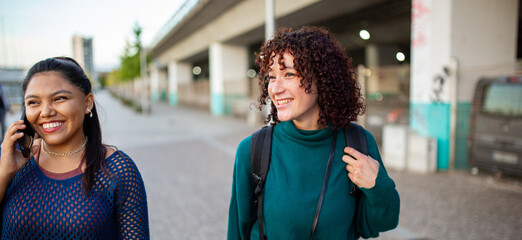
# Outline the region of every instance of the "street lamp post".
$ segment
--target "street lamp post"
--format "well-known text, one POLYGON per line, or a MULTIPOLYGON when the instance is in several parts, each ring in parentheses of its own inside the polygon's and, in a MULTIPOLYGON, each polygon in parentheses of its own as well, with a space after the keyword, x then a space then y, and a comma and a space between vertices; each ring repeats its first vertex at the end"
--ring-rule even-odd
POLYGON ((147 53, 145 48, 143 47, 140 51, 140 73, 142 81, 141 100, 142 112, 146 114, 150 114, 150 110, 148 98, 148 88, 147 61, 147 53))
MULTIPOLYGON (((265 41, 267 41, 271 39, 272 38, 275 31, 275 12, 274 14, 275 9, 274 4, 274 0, 265 0, 265 15, 266 19, 265 28, 265 41)), ((264 113, 265 119, 271 112, 271 104, 267 104, 264 109, 264 113)))

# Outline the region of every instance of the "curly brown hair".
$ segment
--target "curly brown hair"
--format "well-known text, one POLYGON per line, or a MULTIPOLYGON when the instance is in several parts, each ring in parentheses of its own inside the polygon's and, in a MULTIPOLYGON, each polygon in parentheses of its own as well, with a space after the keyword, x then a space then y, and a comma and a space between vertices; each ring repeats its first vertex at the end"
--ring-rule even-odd
MULTIPOLYGON (((330 32, 323 28, 310 26, 305 26, 298 29, 286 28, 279 29, 272 38, 264 44, 256 55, 256 64, 260 66, 259 83, 262 93, 258 99, 260 111, 270 98, 268 91, 269 80, 268 74, 276 56, 279 60, 279 64, 283 66, 283 53, 290 53, 294 58, 294 68, 301 78, 301 87, 304 87, 306 93, 310 93, 313 82, 317 85, 319 112, 319 118, 318 123, 324 126, 330 126, 336 129, 348 127, 351 121, 355 121, 358 115, 364 114, 365 109, 364 100, 361 94, 361 89, 356 79, 355 69, 352 65, 352 59, 347 56, 344 50, 330 32)), ((271 112, 267 118, 266 123, 270 122, 274 125, 279 123, 276 106, 271 102, 271 112)))

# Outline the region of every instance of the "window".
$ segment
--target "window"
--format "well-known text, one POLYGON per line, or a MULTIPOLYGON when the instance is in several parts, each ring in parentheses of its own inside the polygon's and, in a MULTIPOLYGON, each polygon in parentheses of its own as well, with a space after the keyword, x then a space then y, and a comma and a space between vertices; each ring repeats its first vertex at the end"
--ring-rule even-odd
POLYGON ((483 112, 486 113, 505 116, 510 117, 522 116, 522 84, 496 83, 498 84, 492 84, 486 88, 485 93, 484 103, 482 109, 483 112))

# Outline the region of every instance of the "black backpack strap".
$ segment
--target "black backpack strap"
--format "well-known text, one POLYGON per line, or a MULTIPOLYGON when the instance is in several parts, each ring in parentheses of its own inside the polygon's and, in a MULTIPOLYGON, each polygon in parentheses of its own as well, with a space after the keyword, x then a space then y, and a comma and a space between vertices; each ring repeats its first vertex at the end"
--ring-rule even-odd
MULTIPOLYGON (((347 146, 354 148, 363 154, 368 155, 367 143, 366 138, 366 133, 364 129, 360 126, 354 123, 350 123, 350 127, 344 129, 344 133, 347 146)), ((359 214, 357 209, 362 195, 362 191, 352 182, 352 188, 349 194, 355 197, 356 209, 354 215, 354 221, 356 226, 355 235, 355 239, 357 239, 362 235, 358 231, 358 224, 357 219, 359 214)))
MULTIPOLYGON (((366 133, 364 129, 359 125, 352 122, 351 124, 350 122, 350 127, 344 129, 344 134, 347 146, 351 147, 362 153, 368 156, 368 152, 366 138, 366 133)), ((360 189, 356 187, 356 185, 352 183, 352 189, 350 192, 351 195, 356 197, 357 198, 359 197, 361 193, 360 189)))
POLYGON ((325 194, 327 187, 330 172, 333 160, 333 158, 335 154, 336 138, 337 134, 333 133, 331 148, 330 152, 324 179, 321 192, 315 214, 311 232, 310 236, 310 240, 312 240, 318 223, 319 217, 324 199, 325 194))
POLYGON ((345 138, 347 145, 353 148, 354 148, 360 152, 367 155, 368 153, 366 138, 366 133, 364 129, 364 128, 359 125, 354 123, 350 123, 350 127, 344 129, 345 131, 345 138))
POLYGON ((254 187, 253 209, 251 222, 252 226, 255 221, 255 216, 257 215, 259 230, 259 235, 261 240, 265 239, 263 228, 263 200, 264 186, 266 181, 266 177, 269 169, 270 161, 273 126, 270 125, 255 132, 251 137, 250 154, 251 152, 251 161, 252 179, 254 187))

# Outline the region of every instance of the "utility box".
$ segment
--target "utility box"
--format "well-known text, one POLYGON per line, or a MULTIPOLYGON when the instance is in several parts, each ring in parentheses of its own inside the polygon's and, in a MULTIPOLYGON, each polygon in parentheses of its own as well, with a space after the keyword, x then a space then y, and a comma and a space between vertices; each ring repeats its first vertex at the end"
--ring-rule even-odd
POLYGON ((409 145, 407 153, 407 166, 408 170, 412 172, 425 173, 432 173, 436 172, 437 168, 437 140, 433 138, 425 136, 422 136, 414 132, 409 133, 408 141, 409 145))
POLYGON ((383 129, 383 160, 386 167, 387 168, 401 171, 406 170, 407 166, 406 160, 407 158, 408 140, 408 136, 409 126, 405 125, 391 124, 386 124, 383 129))

